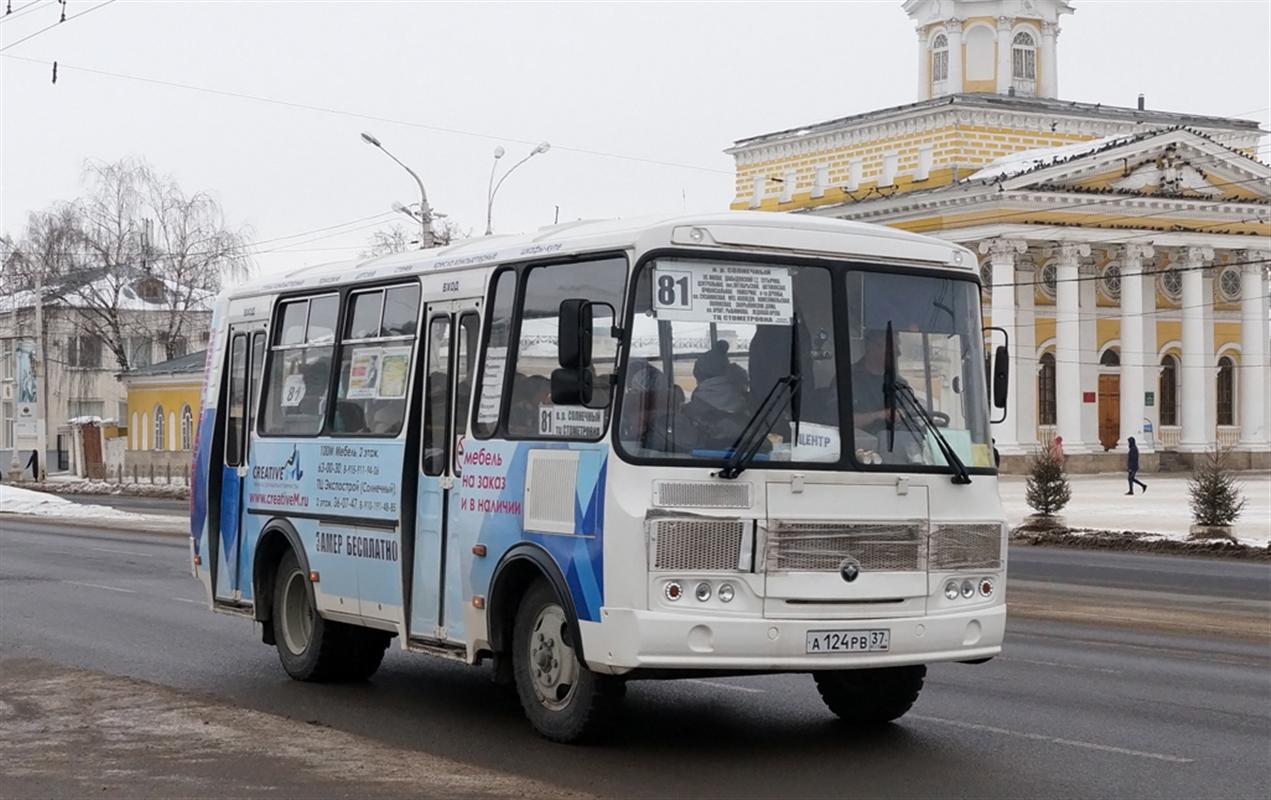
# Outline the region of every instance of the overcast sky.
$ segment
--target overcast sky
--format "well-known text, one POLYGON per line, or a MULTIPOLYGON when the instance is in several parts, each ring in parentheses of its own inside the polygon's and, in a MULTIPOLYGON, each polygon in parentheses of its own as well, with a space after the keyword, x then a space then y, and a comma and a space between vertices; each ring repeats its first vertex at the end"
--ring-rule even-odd
MULTIPOLYGON (((173 2, 118 0, 11 47, 13 42, 58 20, 56 0, 12 0, 18 15, 0 22, 0 230, 18 236, 28 211, 77 195, 84 160, 141 156, 175 176, 186 191, 207 190, 219 198, 231 223, 254 228, 262 273, 354 256, 384 217, 295 238, 279 238, 385 213, 392 202, 418 199, 407 173, 358 137, 367 129, 423 176, 433 207, 477 234, 483 232, 491 150, 502 143, 511 162, 545 139, 553 149, 527 163, 503 186, 495 206, 496 231, 528 230, 560 220, 725 209, 733 194, 731 159, 721 153, 734 139, 915 100, 916 37, 899 1, 827 3, 454 4, 411 2, 173 2), (328 109, 321 111, 156 83, 174 83, 328 109), (60 62, 57 84, 50 83, 53 60, 60 62), (88 68, 149 81, 84 72, 88 68)), ((1269 128, 1271 2, 1116 2, 1084 0, 1063 20, 1059 46, 1059 93, 1062 98, 1132 107, 1141 91, 1153 109, 1256 118, 1269 128)), ((68 15, 86 12, 102 1, 70 0, 68 15)))

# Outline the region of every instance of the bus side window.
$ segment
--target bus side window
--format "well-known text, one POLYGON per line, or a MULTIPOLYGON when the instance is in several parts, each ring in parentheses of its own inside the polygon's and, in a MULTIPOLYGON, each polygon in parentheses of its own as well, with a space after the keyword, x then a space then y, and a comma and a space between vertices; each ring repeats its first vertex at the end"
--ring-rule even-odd
POLYGON ((536 267, 529 271, 521 305, 519 334, 507 427, 509 438, 598 439, 602 435, 608 411, 589 413, 579 410, 579 419, 562 425, 556 422, 550 388, 550 375, 558 366, 559 304, 565 298, 584 298, 596 304, 592 354, 595 384, 594 406, 606 404, 609 393, 609 381, 616 364, 616 340, 609 334, 614 322, 610 309, 621 310, 627 275, 627 261, 619 256, 594 261, 536 267))
MULTIPOLYGON (((476 350, 479 327, 479 314, 469 312, 459 316, 456 359, 456 367, 455 436, 459 437, 466 434, 473 377, 475 370, 476 350)), ((454 475, 463 473, 459 450, 455 448, 454 475)))
POLYGON ((338 295, 330 294, 284 302, 278 314, 280 322, 275 332, 267 378, 263 389, 265 397, 262 435, 316 435, 321 431, 326 408, 339 302, 338 295))
POLYGON ((418 314, 419 288, 418 283, 379 289, 355 292, 349 295, 345 329, 341 338, 339 382, 331 434, 396 436, 403 427, 416 318, 418 314))
POLYGON ((484 346, 477 405, 473 427, 474 435, 480 438, 490 438, 496 431, 502 404, 515 295, 517 273, 511 269, 506 269, 497 275, 489 303, 488 331, 484 346))
POLYGON ((449 420, 450 316, 435 316, 429 323, 426 345, 424 399, 423 439, 421 445, 422 467, 425 475, 434 476, 442 474, 446 465, 449 420))
POLYGON ((226 466, 238 466, 242 464, 243 442, 245 431, 245 410, 247 391, 247 335, 237 334, 232 337, 230 357, 226 423, 225 462, 226 466))

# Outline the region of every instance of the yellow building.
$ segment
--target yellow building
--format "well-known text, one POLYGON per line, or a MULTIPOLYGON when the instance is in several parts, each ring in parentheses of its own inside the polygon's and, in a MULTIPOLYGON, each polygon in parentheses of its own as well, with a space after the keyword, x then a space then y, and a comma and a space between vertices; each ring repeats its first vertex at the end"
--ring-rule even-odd
POLYGON ((1262 132, 1257 122, 1150 110, 1141 96, 1136 109, 1056 100, 1058 17, 1073 11, 1064 0, 907 0, 903 8, 917 23, 919 73, 918 102, 738 140, 728 151, 737 163, 734 208, 789 211, 886 224, 962 243, 981 254, 986 322, 1009 330, 1013 362, 1011 408, 994 432, 1006 469, 1019 469, 1024 455, 1059 435, 1074 470, 1111 468, 1131 435, 1137 438, 1147 468, 1181 462, 1214 445, 1233 447, 1241 465, 1271 466, 1271 382, 1267 266, 1271 259, 1271 168, 1256 158, 1262 132))
POLYGON ((200 396, 207 351, 201 351, 120 374, 120 380, 126 386, 128 415, 126 424, 128 428, 125 466, 147 468, 152 465, 161 469, 169 464, 174 469, 183 469, 190 464, 200 408, 200 396))

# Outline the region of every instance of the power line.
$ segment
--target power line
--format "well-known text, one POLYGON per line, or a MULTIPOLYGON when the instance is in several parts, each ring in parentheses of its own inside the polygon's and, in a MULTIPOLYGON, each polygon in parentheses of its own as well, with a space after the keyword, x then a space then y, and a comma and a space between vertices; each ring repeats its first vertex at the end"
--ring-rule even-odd
MULTIPOLYGON (((61 19, 57 22, 45 27, 0 48, 0 54, 39 35, 54 28, 63 23, 68 22, 111 4, 117 0, 104 0, 104 2, 72 15, 61 19)), ((45 62, 51 64, 56 62, 45 62)))
MULTIPOLYGON (((536 145, 538 141, 509 137, 445 126, 441 126, 341 109, 173 81, 72 65, 59 62, 59 71, 73 70, 90 74, 163 86, 323 113, 426 130, 494 141, 536 145)), ((697 171, 733 175, 733 171, 685 163, 617 153, 590 148, 553 144, 553 149, 581 154, 697 171)), ((40 65, 52 65, 51 61, 5 54, 5 57, 40 65)))
POLYGON ((0 24, 10 21, 26 14, 36 9, 32 8, 45 0, 31 0, 31 1, 11 11, 0 18, 0 24))

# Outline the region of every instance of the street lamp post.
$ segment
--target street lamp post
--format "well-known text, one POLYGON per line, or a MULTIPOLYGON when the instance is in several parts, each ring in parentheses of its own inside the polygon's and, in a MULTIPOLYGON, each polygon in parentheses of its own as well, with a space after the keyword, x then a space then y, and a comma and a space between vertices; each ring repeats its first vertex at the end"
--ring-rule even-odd
POLYGON ((418 217, 421 227, 421 249, 427 249, 434 246, 434 240, 432 230, 432 212, 428 202, 424 184, 417 174, 408 166, 386 149, 376 137, 367 132, 362 132, 361 137, 363 141, 379 149, 408 172, 417 184, 420 192, 420 210, 418 217))
POLYGON ((551 144, 544 140, 537 145, 523 158, 511 167, 494 183, 494 176, 499 160, 506 154, 503 146, 497 146, 494 151, 487 197, 487 224, 485 235, 493 234, 492 223, 492 211, 494 199, 499 189, 503 183, 516 169, 536 155, 548 152, 551 144))

